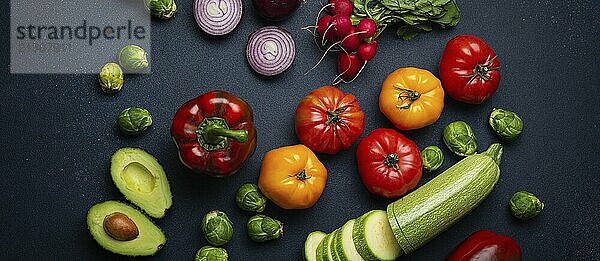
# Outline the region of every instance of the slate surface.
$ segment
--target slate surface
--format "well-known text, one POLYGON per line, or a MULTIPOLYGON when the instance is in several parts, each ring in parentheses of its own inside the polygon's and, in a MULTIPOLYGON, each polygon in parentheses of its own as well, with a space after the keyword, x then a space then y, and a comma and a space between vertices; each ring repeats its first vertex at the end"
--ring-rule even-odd
MULTIPOLYGON (((285 222, 285 234, 281 239, 263 244, 253 243, 245 234, 245 222, 250 215, 237 209, 234 202, 234 192, 243 182, 256 182, 262 156, 270 149, 298 142, 293 129, 293 114, 298 101, 311 90, 331 82, 336 67, 332 56, 318 69, 304 77, 304 73, 321 55, 300 28, 310 23, 320 6, 314 1, 305 4, 293 17, 279 25, 291 31, 297 43, 297 59, 294 66, 282 75, 268 79, 257 77, 245 63, 244 50, 246 37, 255 29, 266 24, 255 17, 248 1, 244 1, 245 13, 241 25, 230 35, 216 39, 202 33, 192 19, 192 0, 178 0, 179 12, 173 21, 153 23, 153 75, 128 76, 122 92, 114 96, 103 95, 98 89, 95 75, 9 75, 8 11, 0 15, 2 37, 0 80, 0 153, 2 174, 0 251, 4 260, 113 260, 119 258, 98 246, 86 230, 85 212, 94 203, 110 199, 123 199, 109 178, 109 158, 114 151, 125 146, 141 147, 157 157, 169 175, 175 203, 165 218, 156 222, 168 236, 168 244, 151 260, 191 260, 197 249, 206 244, 200 235, 200 221, 203 214, 216 208, 228 212, 235 227, 234 239, 227 247, 232 260, 300 260, 305 236, 313 230, 331 231, 370 209, 384 209, 389 202, 370 195, 359 180, 354 157, 355 146, 348 151, 321 158, 330 171, 327 187, 320 201, 311 210, 285 211, 270 203, 265 213, 285 222), (183 102, 212 89, 228 90, 245 99, 253 106, 260 140, 256 153, 237 175, 225 180, 192 175, 179 161, 169 134, 171 116, 183 102), (117 130, 113 120, 120 110, 133 105, 148 107, 156 122, 149 132, 137 138, 124 138, 117 130)), ((506 143, 500 181, 487 200, 471 214, 424 247, 400 260, 440 260, 462 240, 477 229, 490 229, 514 237, 522 246, 525 260, 600 260, 598 211, 600 176, 600 94, 599 7, 595 1, 458 1, 464 18, 456 29, 425 34, 407 42, 395 39, 391 31, 381 36, 379 53, 355 82, 341 88, 356 95, 367 116, 365 135, 377 127, 391 127, 390 122, 378 112, 377 99, 380 86, 387 74, 400 67, 415 66, 437 72, 437 64, 445 43, 455 35, 475 34, 487 40, 501 58, 503 78, 498 92, 487 102, 478 106, 465 105, 448 99, 441 119, 430 127, 404 133, 422 147, 434 144, 442 147, 441 130, 448 122, 461 119, 472 125, 481 149, 498 140, 486 124, 488 114, 494 106, 518 111, 526 124, 524 134, 516 142, 506 143), (533 192, 544 201, 546 208, 540 217, 525 223, 516 222, 508 212, 507 201, 513 192, 523 189, 533 192)), ((443 148, 447 159, 441 169, 445 169, 459 160, 443 148)), ((424 175, 422 184, 435 176, 437 172, 424 175)), ((8 10, 8 1, 1 1, 2 10, 8 10)))

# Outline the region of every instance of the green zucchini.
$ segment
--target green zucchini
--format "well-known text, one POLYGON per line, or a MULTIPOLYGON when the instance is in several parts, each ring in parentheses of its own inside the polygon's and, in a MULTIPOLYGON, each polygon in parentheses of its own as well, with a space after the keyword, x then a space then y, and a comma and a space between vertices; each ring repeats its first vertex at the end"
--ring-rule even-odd
POLYGON ((376 260, 391 261, 396 259, 402 254, 402 250, 396 239, 394 234, 390 226, 386 211, 380 210, 373 210, 358 218, 355 222, 353 228, 352 237, 356 248, 361 257, 366 260, 376 260))
POLYGON ((331 251, 333 239, 333 235, 335 234, 335 231, 326 236, 326 240, 327 240, 324 244, 322 252, 322 259, 325 261, 334 261, 334 258, 331 251))
POLYGON ((337 251, 336 250, 336 245, 337 239, 338 239, 341 232, 341 228, 336 230, 332 233, 332 242, 328 250, 329 250, 333 259, 331 260, 337 261, 341 261, 341 259, 337 251))
POLYGON ((327 234, 321 241, 318 246, 316 250, 316 260, 319 261, 327 261, 327 259, 324 259, 324 256, 326 256, 326 253, 324 253, 325 246, 327 243, 331 234, 327 234))
POLYGON ((465 158, 416 190, 387 206, 387 216, 391 227, 396 239, 404 253, 409 253, 419 248, 464 217, 482 202, 493 189, 499 178, 500 172, 499 166, 502 154, 502 145, 493 143, 486 152, 469 156, 465 158))
POLYGON ((323 261, 323 247, 327 242, 327 236, 329 236, 329 234, 327 234, 321 241, 317 247, 317 249, 315 252, 315 256, 317 259, 317 261, 323 261))
POLYGON ((316 261, 316 251, 318 246, 323 239, 327 234, 323 232, 319 231, 314 231, 309 234, 306 239, 304 247, 304 259, 307 261, 316 261))
POLYGON ((333 240, 332 250, 334 255, 336 256, 336 260, 341 261, 349 261, 343 257, 340 252, 341 252, 339 248, 339 242, 341 239, 342 228, 339 228, 335 234, 333 240))
POLYGON ((355 223, 354 219, 347 222, 340 230, 336 243, 336 250, 341 261, 364 261, 364 260, 357 251, 352 237, 353 228, 355 223))

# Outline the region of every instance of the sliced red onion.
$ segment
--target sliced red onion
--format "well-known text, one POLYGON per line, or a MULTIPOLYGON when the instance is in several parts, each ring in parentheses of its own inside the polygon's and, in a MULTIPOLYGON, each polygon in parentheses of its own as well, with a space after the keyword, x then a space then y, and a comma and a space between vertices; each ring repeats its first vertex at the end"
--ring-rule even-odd
POLYGON ((229 33, 234 30, 241 20, 243 7, 241 0, 196 0, 194 6, 194 15, 197 23, 203 31, 211 35, 224 35, 229 33))
POLYGON ((295 43, 290 33, 284 29, 276 26, 268 26, 259 29, 251 34, 248 41, 246 49, 246 56, 249 64, 253 70, 262 75, 269 76, 273 76, 281 73, 291 66, 295 57, 295 43))

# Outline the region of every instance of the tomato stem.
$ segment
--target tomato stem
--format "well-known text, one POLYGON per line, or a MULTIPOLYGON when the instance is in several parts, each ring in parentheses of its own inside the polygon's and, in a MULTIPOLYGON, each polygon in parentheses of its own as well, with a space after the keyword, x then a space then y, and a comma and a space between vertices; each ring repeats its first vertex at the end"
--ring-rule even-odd
POLYGON ((398 101, 399 99, 402 103, 401 105, 397 105, 395 106, 399 109, 409 109, 413 102, 419 99, 420 97, 420 93, 416 91, 398 87, 399 86, 394 86, 397 90, 401 90, 402 91, 398 96, 398 101))
POLYGON ((399 160, 397 154, 390 154, 386 156, 384 162, 385 163, 387 167, 392 167, 397 168, 399 160))
POLYGON ((479 77, 486 81, 489 80, 488 72, 491 71, 495 70, 499 70, 500 68, 499 66, 495 67, 491 67, 492 64, 497 57, 498 56, 494 56, 494 57, 484 64, 477 64, 475 68, 473 70, 473 74, 468 76, 462 76, 460 77, 466 78, 470 78, 469 83, 475 79, 475 78, 479 77))
POLYGON ((340 120, 339 116, 345 111, 348 106, 343 106, 333 111, 329 109, 327 111, 327 119, 325 123, 325 124, 329 125, 330 124, 336 125, 340 120))
POLYGON ((313 176, 307 176, 306 171, 307 170, 302 170, 302 171, 294 175, 298 180, 303 181, 308 179, 312 177, 313 176))

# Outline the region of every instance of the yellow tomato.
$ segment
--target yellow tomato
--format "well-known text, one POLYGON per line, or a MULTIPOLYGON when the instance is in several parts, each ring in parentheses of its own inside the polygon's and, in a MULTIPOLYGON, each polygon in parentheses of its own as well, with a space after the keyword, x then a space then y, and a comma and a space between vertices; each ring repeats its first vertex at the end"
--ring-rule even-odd
POLYGON ((429 71, 417 68, 410 67, 399 69, 390 74, 384 82, 382 88, 379 99, 379 106, 382 113, 400 130, 409 130, 421 128, 432 124, 439 119, 443 109, 444 103, 444 92, 440 80, 429 71))
POLYGON ((315 204, 320 197, 325 187, 327 175, 327 171, 325 167, 318 159, 314 153, 307 147, 303 145, 294 145, 280 148, 269 151, 263 158, 258 185, 264 195, 280 207, 286 209, 303 209, 311 207, 315 204))

